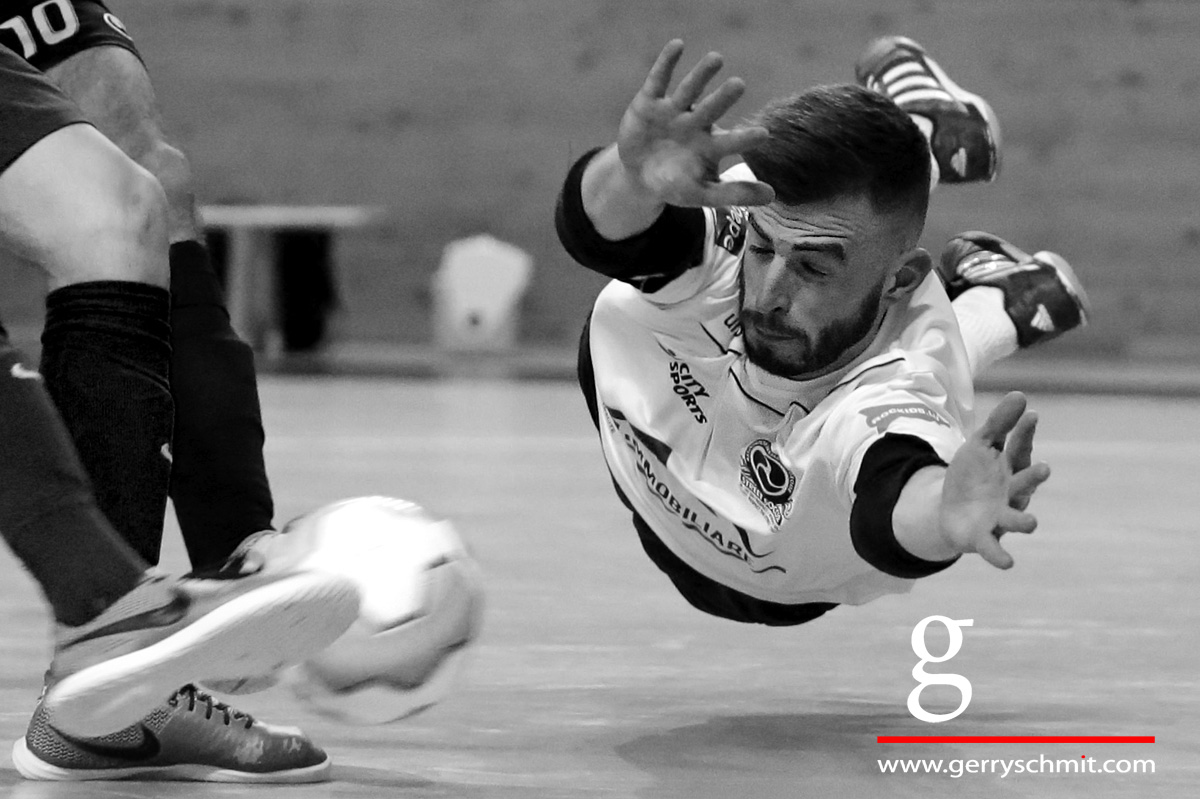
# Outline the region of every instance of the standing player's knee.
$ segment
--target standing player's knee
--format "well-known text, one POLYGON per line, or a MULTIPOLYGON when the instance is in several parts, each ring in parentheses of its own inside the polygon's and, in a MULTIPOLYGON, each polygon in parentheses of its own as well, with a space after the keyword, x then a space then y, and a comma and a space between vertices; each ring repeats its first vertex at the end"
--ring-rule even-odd
POLYGON ((96 268, 113 272, 112 278, 166 286, 169 276, 166 256, 167 250, 168 207, 165 192, 159 182, 150 172, 131 161, 126 161, 121 178, 105 189, 111 197, 105 235, 113 240, 112 253, 125 255, 105 259, 96 268))
POLYGON ((110 166, 92 175, 94 179, 77 186, 74 220, 65 220, 69 252, 62 254, 66 257, 50 259, 59 266, 51 275, 52 286, 88 281, 107 280, 131 281, 166 286, 169 280, 167 253, 168 208, 164 191, 154 176, 131 160, 113 151, 110 166))
POLYGON ((0 176, 0 207, 6 222, 3 239, 6 248, 21 259, 39 266, 47 275, 51 290, 74 283, 104 280, 134 281, 163 286, 168 285, 168 208, 162 187, 151 173, 133 161, 91 126, 73 123, 47 135, 25 151, 0 176))
POLYGON ((165 257, 167 242, 168 216, 168 199, 163 187, 153 175, 143 170, 138 170, 126 188, 129 215, 128 227, 139 250, 148 254, 142 267, 151 282, 167 280, 168 272, 165 257))

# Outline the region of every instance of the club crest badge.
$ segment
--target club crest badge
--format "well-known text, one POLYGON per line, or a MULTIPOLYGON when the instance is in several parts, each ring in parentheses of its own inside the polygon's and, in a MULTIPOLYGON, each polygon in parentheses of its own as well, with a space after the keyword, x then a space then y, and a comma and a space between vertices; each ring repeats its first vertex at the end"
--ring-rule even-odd
POLYGON ((760 439, 750 444, 741 455, 740 485, 743 492, 754 506, 764 515, 773 530, 777 530, 794 510, 794 492, 797 478, 783 463, 773 450, 769 441, 760 439))

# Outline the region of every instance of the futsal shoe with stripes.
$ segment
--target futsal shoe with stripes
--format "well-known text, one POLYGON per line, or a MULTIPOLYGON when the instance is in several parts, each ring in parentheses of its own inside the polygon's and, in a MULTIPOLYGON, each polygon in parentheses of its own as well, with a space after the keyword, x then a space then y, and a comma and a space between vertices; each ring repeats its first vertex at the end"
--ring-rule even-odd
POLYGON ((1018 344, 1022 349, 1052 339, 1072 329, 1086 325, 1090 311, 1090 303, 1081 282, 1067 261, 1055 253, 1043 251, 1030 255, 997 236, 982 232, 973 231, 960 234, 949 241, 942 253, 938 270, 952 300, 974 286, 998 287, 1004 294, 1005 310, 1016 327, 1018 344))
POLYGON ((990 181, 996 177, 1000 163, 1001 133, 999 123, 990 105, 980 97, 963 89, 954 82, 917 42, 905 37, 890 36, 873 40, 866 48, 856 63, 855 72, 857 81, 863 86, 888 96, 910 115, 930 142, 934 172, 934 183, 958 183, 990 181))
POLYGON ((234 579, 169 579, 159 576, 149 577, 92 621, 79 627, 57 626, 55 651, 43 704, 49 723, 70 735, 87 737, 107 734, 134 724, 184 684, 205 679, 229 679, 261 674, 314 655, 338 638, 358 617, 359 594, 352 580, 311 570, 277 574, 255 574, 234 579))
POLYGON ((12 752, 13 764, 22 776, 32 780, 69 781, 153 779, 241 783, 309 783, 329 780, 331 759, 298 728, 268 725, 219 701, 190 684, 174 694, 142 720, 113 734, 78 739, 53 728, 40 701, 24 737, 15 742, 12 752))

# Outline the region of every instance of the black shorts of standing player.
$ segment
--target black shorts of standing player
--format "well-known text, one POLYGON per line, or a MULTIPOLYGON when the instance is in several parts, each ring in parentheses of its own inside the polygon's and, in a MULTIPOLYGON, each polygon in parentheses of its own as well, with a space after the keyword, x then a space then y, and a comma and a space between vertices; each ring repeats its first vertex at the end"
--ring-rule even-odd
POLYGON ((43 72, 82 51, 101 46, 121 47, 142 59, 123 23, 99 0, 0 0, 0 44, 20 55, 34 67, 43 72))
POLYGON ((79 109, 64 96, 55 90, 41 74, 32 69, 21 59, 0 46, 0 98, 4 103, 3 124, 0 124, 0 173, 31 147, 51 133, 69 125, 87 122, 79 109))
MULTIPOLYGON (((700 573, 672 552, 636 511, 614 480, 613 484, 620 501, 632 512, 632 521, 645 553, 671 581, 680 594, 694 607, 711 615, 739 622, 776 626, 793 626, 819 618, 838 604, 817 602, 791 605, 761 600, 723 585, 700 573)), ((596 404, 595 379, 590 347, 590 316, 582 330, 577 365, 577 377, 594 424, 599 428, 599 410, 596 404)))

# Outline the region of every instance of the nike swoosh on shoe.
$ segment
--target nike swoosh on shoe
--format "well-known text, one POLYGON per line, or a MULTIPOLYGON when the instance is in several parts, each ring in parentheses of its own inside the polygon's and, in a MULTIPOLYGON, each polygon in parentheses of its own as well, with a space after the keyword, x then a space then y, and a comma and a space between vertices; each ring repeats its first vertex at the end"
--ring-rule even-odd
POLYGON ((192 601, 184 594, 176 594, 169 604, 124 618, 90 631, 70 641, 66 646, 72 646, 103 637, 168 626, 177 622, 185 617, 192 601))
POLYGON ((110 744, 94 739, 72 737, 55 728, 54 732, 71 745, 83 751, 98 757, 127 762, 139 762, 149 760, 157 756, 162 749, 157 736, 144 724, 138 723, 142 739, 135 745, 120 745, 110 744))

